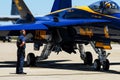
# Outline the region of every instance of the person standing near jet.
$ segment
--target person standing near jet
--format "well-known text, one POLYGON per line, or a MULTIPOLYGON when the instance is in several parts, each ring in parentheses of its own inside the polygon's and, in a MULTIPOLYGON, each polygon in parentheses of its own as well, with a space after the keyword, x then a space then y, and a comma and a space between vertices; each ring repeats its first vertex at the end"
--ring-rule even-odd
POLYGON ((17 41, 16 45, 17 43, 17 63, 16 70, 16 74, 27 74, 23 72, 24 61, 25 55, 26 41, 25 37, 26 33, 26 31, 25 30, 21 30, 20 32, 20 36, 18 37, 17 41))

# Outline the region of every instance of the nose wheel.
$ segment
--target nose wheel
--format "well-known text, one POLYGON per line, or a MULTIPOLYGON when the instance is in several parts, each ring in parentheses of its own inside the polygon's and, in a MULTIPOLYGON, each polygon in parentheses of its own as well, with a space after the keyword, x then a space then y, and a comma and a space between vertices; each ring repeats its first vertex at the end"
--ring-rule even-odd
POLYGON ((101 67, 101 64, 99 59, 95 59, 94 63, 93 67, 94 65, 94 70, 99 71, 101 67))
POLYGON ((92 66, 94 66, 94 70, 99 71, 101 69, 101 65, 104 71, 108 71, 110 66, 109 60, 107 58, 106 61, 102 62, 104 63, 102 65, 99 59, 97 59, 94 61, 94 65, 92 66))
POLYGON ((110 66, 109 60, 107 58, 106 61, 103 62, 103 70, 108 71, 110 66))
POLYGON ((106 53, 106 51, 100 48, 96 48, 94 44, 94 42, 90 42, 91 45, 95 51, 98 55, 98 59, 95 59, 94 63, 93 67, 94 65, 94 70, 98 71, 101 70, 102 67, 104 71, 108 71, 110 67, 110 64, 108 59, 107 58, 110 54, 111 53, 106 53))

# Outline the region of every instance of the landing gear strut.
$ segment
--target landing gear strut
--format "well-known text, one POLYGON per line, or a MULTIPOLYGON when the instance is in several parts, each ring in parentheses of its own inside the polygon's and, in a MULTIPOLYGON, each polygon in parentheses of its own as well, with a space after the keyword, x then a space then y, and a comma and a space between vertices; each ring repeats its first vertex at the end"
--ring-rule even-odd
POLYGON ((92 65, 93 58, 91 52, 85 52, 83 44, 78 44, 78 51, 79 49, 81 59, 83 60, 85 65, 92 65))
POLYGON ((98 48, 95 47, 95 43, 94 42, 90 42, 91 45, 95 51, 98 55, 98 59, 95 59, 94 64, 94 69, 98 71, 101 69, 101 65, 103 69, 104 70, 106 71, 109 70, 110 64, 108 59, 106 58, 108 57, 110 53, 106 53, 106 51, 104 49, 98 48))
POLYGON ((40 56, 34 57, 36 56, 32 53, 29 53, 27 56, 27 65, 30 66, 35 66, 37 62, 41 62, 39 61, 47 59, 50 54, 52 49, 50 48, 52 48, 52 44, 46 44, 46 46, 45 44, 42 52, 40 56))

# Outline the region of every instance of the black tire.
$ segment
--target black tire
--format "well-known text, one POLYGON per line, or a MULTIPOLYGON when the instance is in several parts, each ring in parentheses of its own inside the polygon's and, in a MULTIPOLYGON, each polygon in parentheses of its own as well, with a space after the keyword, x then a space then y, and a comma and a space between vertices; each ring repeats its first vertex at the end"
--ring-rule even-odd
POLYGON ((32 67, 30 66, 35 66, 35 55, 33 53, 29 53, 27 56, 27 66, 32 67))
POLYGON ((87 65, 92 65, 93 60, 93 56, 92 56, 91 52, 86 52, 85 55, 86 53, 86 58, 84 60, 84 64, 87 65))
POLYGON ((8 42, 11 42, 11 39, 8 39, 8 42))
POLYGON ((4 44, 6 41, 4 38, 3 40, 4 44))
POLYGON ((109 60, 107 58, 106 61, 103 62, 103 70, 108 71, 110 66, 109 60))
POLYGON ((101 64, 99 59, 95 59, 94 64, 94 70, 99 71, 101 68, 101 64))

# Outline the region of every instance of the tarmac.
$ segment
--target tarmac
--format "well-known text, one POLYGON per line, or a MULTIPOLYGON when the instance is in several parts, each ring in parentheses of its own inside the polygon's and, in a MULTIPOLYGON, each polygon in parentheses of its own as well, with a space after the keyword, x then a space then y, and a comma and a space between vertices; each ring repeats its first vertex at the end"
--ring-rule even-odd
MULTIPOLYGON (((43 61, 39 62, 36 67, 27 67, 25 64, 24 71, 24 72, 28 73, 25 75, 21 75, 15 74, 16 68, 16 49, 17 51, 16 44, 14 43, 4 43, 0 42, 0 80, 120 80, 120 45, 116 44, 112 44, 113 49, 106 52, 110 52, 111 54, 108 58, 110 61, 110 70, 108 71, 102 71, 104 70, 98 71, 94 71, 93 66, 88 66, 83 64, 83 62, 80 58, 79 52, 77 50, 77 54, 71 53, 73 54, 68 54, 68 53, 61 51, 57 56, 57 53, 52 52, 48 59, 43 61)), ((31 52, 35 53, 36 56, 39 56, 41 51, 34 51, 33 48, 33 44, 31 43, 27 43, 26 50, 26 56, 27 54, 27 53, 31 52)), ((91 51, 93 55, 94 61, 97 57, 97 55, 90 46, 90 45, 84 47, 86 51, 91 51)), ((42 51, 42 48, 41 49, 42 51)))

